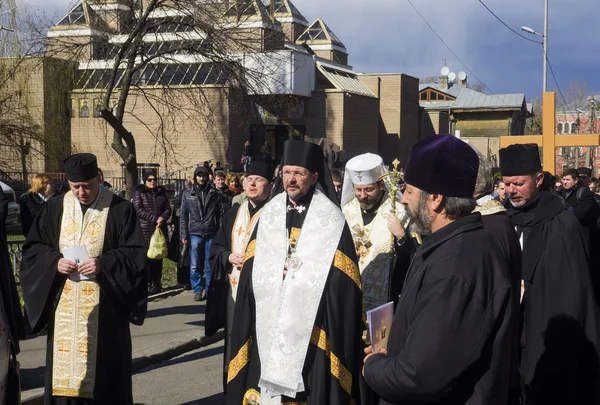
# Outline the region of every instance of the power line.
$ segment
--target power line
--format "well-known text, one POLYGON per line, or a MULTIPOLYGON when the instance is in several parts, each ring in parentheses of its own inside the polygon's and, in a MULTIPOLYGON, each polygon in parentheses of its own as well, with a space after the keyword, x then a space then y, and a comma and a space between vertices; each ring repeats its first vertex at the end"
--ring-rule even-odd
POLYGON ((411 0, 407 0, 408 2, 430 29, 451 53, 465 68, 468 72, 484 86, 490 93, 494 94, 492 90, 481 80, 476 76, 473 72, 456 54, 434 29, 414 5, 411 0))
POLYGON ((572 111, 574 111, 570 105, 566 102, 565 97, 564 97, 557 80, 551 64, 546 54, 546 62, 547 62, 550 69, 551 74, 555 83, 559 93, 563 102, 563 105, 567 107, 572 111))
POLYGON ((523 35, 518 32, 511 27, 507 24, 490 9, 482 0, 478 0, 481 4, 484 7, 501 23, 507 28, 515 34, 522 38, 526 40, 534 43, 543 44, 543 42, 534 40, 523 35))

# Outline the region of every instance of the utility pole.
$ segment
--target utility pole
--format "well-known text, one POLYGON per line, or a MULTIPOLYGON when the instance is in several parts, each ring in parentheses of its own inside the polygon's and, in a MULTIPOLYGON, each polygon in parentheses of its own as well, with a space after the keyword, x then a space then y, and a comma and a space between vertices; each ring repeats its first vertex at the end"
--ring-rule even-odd
MULTIPOLYGON (((590 110, 590 114, 589 123, 590 133, 594 133, 595 129, 595 112, 596 100, 593 96, 589 96, 591 97, 588 97, 588 101, 590 110)), ((590 161, 590 154, 591 150, 591 146, 587 148, 586 157, 586 166, 591 166, 593 162, 590 161)))

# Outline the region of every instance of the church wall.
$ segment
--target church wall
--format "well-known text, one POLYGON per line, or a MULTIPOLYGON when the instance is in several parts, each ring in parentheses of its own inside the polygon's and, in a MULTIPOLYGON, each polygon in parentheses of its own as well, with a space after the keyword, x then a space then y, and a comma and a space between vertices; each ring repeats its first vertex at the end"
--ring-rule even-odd
POLYGON ((344 96, 344 108, 343 112, 344 118, 343 144, 342 144, 346 160, 354 156, 367 152, 378 153, 379 105, 379 99, 353 94, 344 96))
POLYGON ((487 137, 498 137, 511 135, 510 131, 513 111, 494 111, 471 113, 459 113, 453 112, 454 118, 454 128, 461 131, 461 136, 472 137, 482 136, 487 137))
POLYGON ((499 138, 483 137, 463 137, 461 133, 461 138, 477 149, 481 153, 485 156, 489 158, 493 158, 495 167, 499 165, 499 160, 498 153, 500 142, 499 138))
MULTIPOLYGON (((15 58, 8 58, 0 60, 0 71, 6 72, 5 69, 12 69, 13 73, 11 78, 3 84, 0 93, 3 97, 10 97, 10 105, 6 105, 3 113, 3 119, 16 120, 13 124, 26 126, 33 125, 39 129, 35 139, 24 139, 32 144, 26 159, 27 169, 30 175, 43 172, 61 171, 61 162, 69 152, 69 90, 72 86, 72 79, 74 72, 75 64, 50 58, 36 58, 32 57, 23 59, 15 58), (24 121, 19 120, 24 117, 24 121)), ((4 145, 0 145, 0 158, 2 162, 1 168, 6 171, 22 172, 21 160, 22 156, 21 150, 4 145)))
POLYGON ((362 74, 357 77, 367 86, 372 93, 380 98, 379 121, 379 153, 387 165, 397 158, 404 164, 412 147, 420 138, 420 117, 418 99, 418 79, 402 74, 362 74))
POLYGON ((338 145, 343 148, 344 136, 344 97, 343 93, 336 90, 319 90, 313 92, 311 98, 307 100, 306 127, 306 136, 313 139, 326 137, 330 139, 338 145))
MULTIPOLYGON (((89 62, 92 58, 92 44, 96 40, 89 36, 77 37, 67 37, 59 36, 48 38, 47 51, 48 56, 61 59, 82 62, 89 62)), ((60 30, 53 28, 53 31, 60 33, 60 30)))
MULTIPOLYGON (((138 163, 160 163, 162 173, 188 168, 209 159, 225 161, 225 149, 229 136, 229 108, 227 94, 223 88, 208 86, 202 89, 203 96, 199 97, 198 89, 170 89, 168 95, 160 89, 146 90, 150 99, 167 99, 175 108, 169 111, 164 105, 156 107, 162 116, 163 122, 146 99, 140 95, 132 94, 128 100, 124 125, 135 136, 136 142, 138 163), (164 138, 156 139, 156 133, 164 133, 164 138)), ((102 94, 75 90, 71 96, 75 114, 71 121, 73 150, 77 152, 91 152, 97 154, 100 166, 108 177, 121 176, 120 157, 110 148, 113 132, 102 118, 94 117, 95 113, 94 108, 89 108, 97 103, 102 94), (80 109, 86 102, 90 113, 80 109)))

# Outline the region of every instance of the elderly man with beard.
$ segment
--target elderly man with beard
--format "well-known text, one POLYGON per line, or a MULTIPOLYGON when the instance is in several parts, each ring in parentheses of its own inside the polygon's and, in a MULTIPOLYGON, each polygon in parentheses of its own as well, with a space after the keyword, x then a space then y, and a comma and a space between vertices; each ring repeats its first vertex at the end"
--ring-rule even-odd
POLYGON ((337 201, 321 149, 318 145, 295 140, 285 142, 281 173, 285 192, 276 195, 262 210, 260 220, 246 249, 238 289, 231 340, 231 359, 228 370, 227 405, 237 405, 250 402, 251 398, 262 405, 301 403, 311 405, 360 403, 359 379, 363 347, 362 334, 364 328, 359 274, 351 235, 337 201))
POLYGON ((347 162, 341 201, 343 211, 353 236, 357 253, 363 291, 364 309, 368 311, 386 303, 390 300, 390 290, 397 291, 391 299, 397 300, 400 291, 413 254, 418 244, 411 236, 407 235, 400 220, 405 214, 404 206, 392 200, 386 189, 382 176, 386 173, 382 158, 375 154, 367 153, 355 157, 347 162), (396 214, 392 213, 393 208, 397 208, 396 214))
POLYGON ((209 257, 212 276, 210 289, 207 300, 205 323, 205 336, 212 336, 221 328, 225 328, 226 332, 224 362, 225 383, 230 356, 230 344, 235 304, 243 260, 250 238, 258 222, 261 212, 269 197, 274 170, 271 165, 260 161, 254 161, 248 167, 248 176, 245 182, 245 189, 248 199, 240 205, 234 205, 223 217, 221 226, 212 243, 209 257))
POLYGON ((485 230, 480 213, 471 213, 477 204, 473 198, 478 168, 478 157, 469 145, 450 135, 441 135, 425 138, 413 147, 406 166, 405 179, 407 186, 401 201, 405 206, 412 221, 411 230, 427 236, 416 252, 395 313, 388 340, 387 352, 374 353, 368 348, 363 372, 368 385, 382 397, 380 404, 434 403, 439 404, 506 404, 508 397, 511 341, 513 334, 513 298, 508 265, 492 235, 485 230))
POLYGON ((549 191, 542 188, 544 178, 541 169, 538 146, 533 144, 511 146, 500 150, 500 165, 511 206, 508 213, 520 239, 522 250, 522 283, 521 302, 523 318, 521 365, 521 372, 527 403, 542 404, 598 404, 600 400, 598 396, 599 379, 598 348, 599 337, 598 312, 589 268, 586 236, 576 217, 568 211, 560 199, 549 191))

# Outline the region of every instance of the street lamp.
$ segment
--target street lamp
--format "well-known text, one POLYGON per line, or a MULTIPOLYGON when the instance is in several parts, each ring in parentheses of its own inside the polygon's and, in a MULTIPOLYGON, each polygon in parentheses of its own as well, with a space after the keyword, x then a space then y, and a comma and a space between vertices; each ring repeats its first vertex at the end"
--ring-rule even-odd
POLYGON ((522 30, 530 34, 537 35, 543 38, 543 92, 547 92, 547 73, 548 35, 548 0, 545 0, 544 23, 544 34, 539 33, 529 27, 525 26, 521 27, 522 30))

